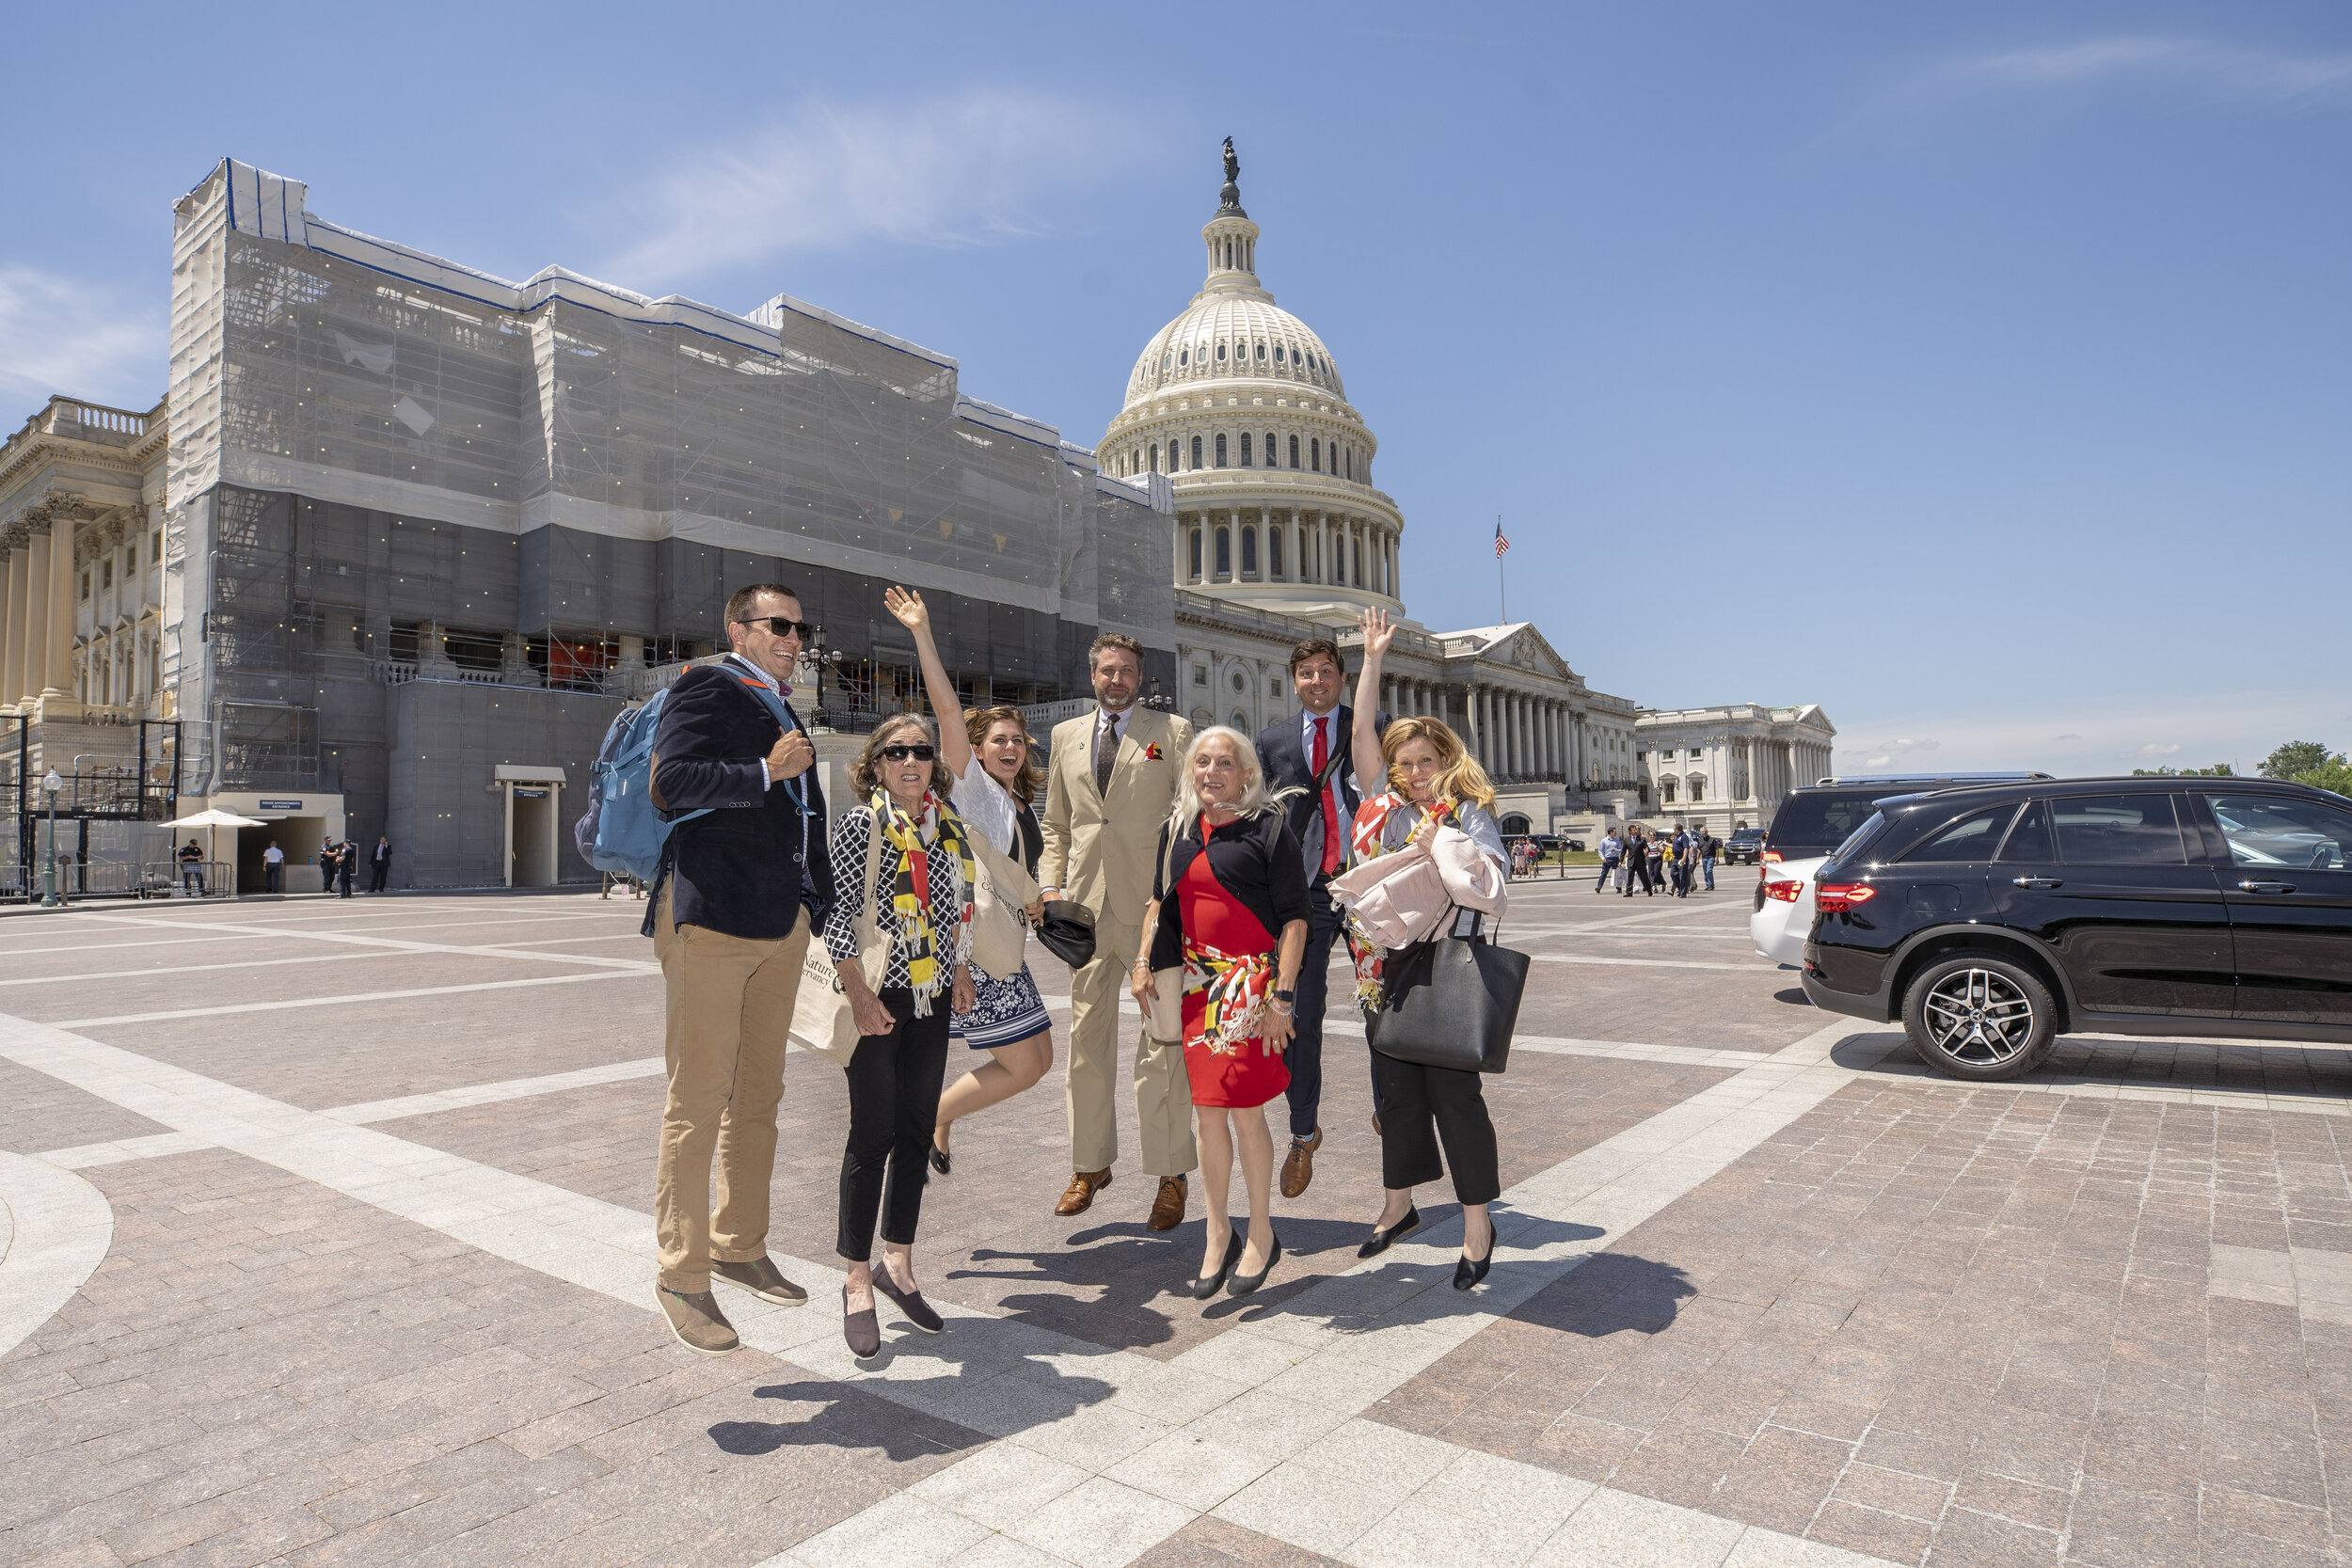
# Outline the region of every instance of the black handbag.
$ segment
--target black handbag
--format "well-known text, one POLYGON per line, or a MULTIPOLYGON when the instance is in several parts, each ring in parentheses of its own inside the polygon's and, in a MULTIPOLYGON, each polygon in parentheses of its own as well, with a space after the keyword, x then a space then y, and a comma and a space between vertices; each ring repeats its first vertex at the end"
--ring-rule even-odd
POLYGON ((1083 905, 1068 900, 1052 900, 1045 905, 1044 917, 1033 928, 1041 944, 1073 970, 1083 967, 1094 958, 1096 943, 1093 913, 1083 905))
POLYGON ((1516 1021, 1529 972, 1530 957, 1486 938, 1451 935, 1454 914, 1450 911, 1441 934, 1389 954, 1382 966, 1382 1006, 1367 1019, 1367 1038, 1374 1049, 1399 1061, 1498 1075, 1506 1069, 1516 1021))

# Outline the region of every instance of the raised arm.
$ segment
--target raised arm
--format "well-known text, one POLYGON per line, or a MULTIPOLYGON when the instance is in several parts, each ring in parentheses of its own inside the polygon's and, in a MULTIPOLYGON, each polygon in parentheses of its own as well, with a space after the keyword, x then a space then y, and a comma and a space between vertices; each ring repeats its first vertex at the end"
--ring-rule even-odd
POLYGON ((1358 623, 1363 637, 1363 658, 1356 690, 1351 745, 1359 791, 1365 796, 1384 793, 1388 787, 1387 769, 1382 756, 1377 721, 1380 668, 1396 631, 1384 611, 1375 608, 1362 610, 1358 623))
POLYGON ((960 697, 937 650, 927 608, 916 592, 895 585, 885 592, 884 606, 887 611, 912 633, 924 676, 929 700, 937 719, 941 756, 952 777, 961 781, 973 756, 960 697))

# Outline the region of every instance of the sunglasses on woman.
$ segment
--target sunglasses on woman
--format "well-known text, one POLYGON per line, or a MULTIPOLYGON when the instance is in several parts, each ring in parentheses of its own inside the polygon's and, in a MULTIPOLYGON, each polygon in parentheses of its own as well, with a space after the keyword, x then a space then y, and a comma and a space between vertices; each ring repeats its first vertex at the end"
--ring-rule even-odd
POLYGON ((895 762, 912 759, 926 762, 933 761, 937 754, 935 746, 928 744, 896 744, 882 747, 878 754, 884 759, 895 762))
POLYGON ((777 616, 749 618, 737 624, 765 628, 776 637, 798 636, 804 642, 810 640, 817 628, 814 624, 777 616))

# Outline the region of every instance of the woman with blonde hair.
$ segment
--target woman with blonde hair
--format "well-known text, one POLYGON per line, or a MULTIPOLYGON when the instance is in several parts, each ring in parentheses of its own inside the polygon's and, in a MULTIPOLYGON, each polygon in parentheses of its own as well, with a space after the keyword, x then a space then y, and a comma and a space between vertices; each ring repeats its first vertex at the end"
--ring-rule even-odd
MULTIPOLYGON (((1477 1072, 1405 1061, 1374 1052, 1382 1148, 1384 1207, 1359 1257, 1373 1258, 1422 1224, 1411 1190, 1450 1169, 1464 1220, 1463 1248, 1453 1283, 1468 1291, 1486 1277, 1492 1260, 1494 1232, 1487 1206, 1501 1192, 1496 1135, 1477 1072)), ((1365 648, 1356 704, 1355 752, 1365 803, 1359 813, 1352 848, 1363 859, 1400 849, 1424 835, 1456 830, 1494 863, 1498 874, 1493 917, 1499 919, 1509 858, 1493 815, 1494 790, 1486 773, 1449 725, 1430 715, 1395 719, 1375 737, 1369 716, 1376 703, 1380 667, 1396 630, 1381 610, 1366 610, 1359 619, 1365 648)), ((1359 1001, 1377 1006, 1382 952, 1365 943, 1358 952, 1359 1001)), ((1465 908, 1457 912, 1454 934, 1474 934, 1485 916, 1465 908)))
POLYGON ((1235 729, 1217 725, 1196 735, 1184 759, 1176 805, 1159 838, 1153 895, 1143 915, 1144 947, 1135 962, 1132 990, 1150 1022, 1158 994, 1152 972, 1181 967, 1184 1056, 1196 1118, 1206 1213, 1201 1267, 1183 1288, 1196 1299, 1206 1300, 1221 1287, 1235 1297, 1259 1289, 1282 1253, 1269 1215, 1274 1144, 1262 1108, 1289 1085, 1283 1053, 1293 1033, 1294 990, 1308 939, 1310 908, 1303 856, 1278 797, 1268 797, 1254 744, 1235 729), (1228 1218, 1230 1178, 1237 1150, 1250 1215, 1246 1241, 1228 1218))
POLYGON ((975 867, 963 823, 947 801, 952 784, 925 719, 903 713, 880 722, 851 769, 852 789, 862 801, 833 819, 829 847, 840 858, 823 935, 860 1034, 847 1069, 850 1118, 840 1175, 836 1250, 850 1264, 844 1288, 844 1337, 858 1358, 878 1354, 881 1342, 873 1293, 888 1294, 917 1327, 935 1334, 944 1324, 914 1284, 912 1258, 948 1044, 950 1012, 969 1011, 975 999, 968 961, 975 867), (875 911, 871 939, 886 951, 879 991, 868 984, 859 931, 871 898, 875 911), (879 1266, 870 1261, 878 1217, 885 1256, 879 1266))
MULTIPOLYGON (((950 798, 956 810, 1005 860, 1021 866, 1028 876, 1025 911, 1032 923, 1043 917, 1043 904, 1033 885, 1043 839, 1032 807, 1043 793, 1044 770, 1036 759, 1025 722, 1018 709, 1003 705, 966 713, 936 645, 927 608, 917 593, 896 585, 884 594, 884 609, 914 635, 930 705, 938 715, 959 715, 963 722, 942 722, 940 756, 954 783, 950 798)), ((1025 962, 1009 974, 993 975, 974 963, 974 1006, 951 1023, 950 1036, 991 1058, 960 1078, 940 1099, 929 1161, 943 1178, 952 1171, 949 1129, 956 1120, 1035 1086, 1054 1064, 1049 1013, 1025 962)))

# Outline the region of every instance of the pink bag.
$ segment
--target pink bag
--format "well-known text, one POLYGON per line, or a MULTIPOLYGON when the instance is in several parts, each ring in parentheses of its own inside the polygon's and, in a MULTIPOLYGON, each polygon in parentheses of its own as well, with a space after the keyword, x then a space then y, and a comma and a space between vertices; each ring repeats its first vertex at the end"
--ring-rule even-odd
POLYGON ((1352 911, 1379 946, 1392 950, 1431 935, 1453 905, 1500 916, 1508 898, 1503 868, 1455 827, 1441 822, 1425 845, 1418 840, 1402 848, 1360 863, 1333 879, 1329 885, 1338 903, 1352 911))

